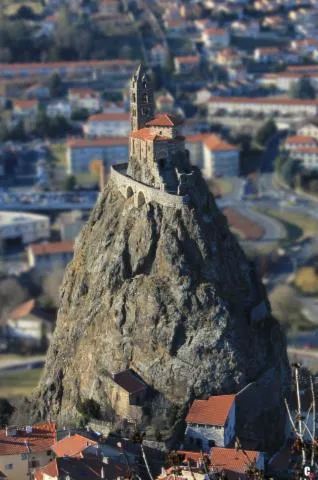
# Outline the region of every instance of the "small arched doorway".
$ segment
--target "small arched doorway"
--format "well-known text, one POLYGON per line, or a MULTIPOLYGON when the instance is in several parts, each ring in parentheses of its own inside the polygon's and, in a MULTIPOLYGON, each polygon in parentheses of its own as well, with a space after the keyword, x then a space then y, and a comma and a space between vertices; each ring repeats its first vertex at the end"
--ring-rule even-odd
POLYGON ((141 191, 138 192, 137 201, 137 207, 139 207, 146 203, 145 197, 143 192, 141 191))
POLYGON ((126 193, 126 198, 128 199, 133 196, 134 193, 132 187, 130 186, 128 186, 126 193))

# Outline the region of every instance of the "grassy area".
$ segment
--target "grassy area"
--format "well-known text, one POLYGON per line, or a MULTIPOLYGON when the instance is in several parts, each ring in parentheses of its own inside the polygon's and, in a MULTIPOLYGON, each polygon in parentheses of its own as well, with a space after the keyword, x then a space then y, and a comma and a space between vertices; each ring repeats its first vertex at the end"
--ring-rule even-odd
POLYGON ((15 15, 21 6, 25 6, 31 8, 36 15, 41 15, 43 12, 43 7, 40 2, 32 1, 28 2, 23 2, 8 4, 4 11, 6 15, 10 16, 15 15))
POLYGON ((0 387, 1 397, 8 398, 12 398, 20 396, 29 396, 34 391, 38 384, 40 377, 42 373, 42 369, 32 369, 15 372, 8 372, 0 373, 0 387))

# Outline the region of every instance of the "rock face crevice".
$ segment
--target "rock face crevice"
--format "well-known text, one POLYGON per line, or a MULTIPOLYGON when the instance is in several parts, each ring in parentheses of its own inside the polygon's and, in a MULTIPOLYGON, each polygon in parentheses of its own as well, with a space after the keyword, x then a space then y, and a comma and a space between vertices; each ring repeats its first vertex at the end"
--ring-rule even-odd
POLYGON ((186 407, 193 398, 201 398, 212 394, 237 392, 269 371, 273 371, 273 381, 278 388, 275 404, 271 407, 276 416, 271 425, 279 440, 284 414, 283 398, 288 392, 289 372, 285 341, 279 326, 270 314, 259 322, 252 322, 250 314, 253 307, 261 302, 267 302, 266 295, 255 287, 255 276, 244 254, 229 230, 225 219, 215 205, 213 197, 209 197, 210 207, 204 215, 190 205, 175 209, 151 202, 137 208, 131 198, 125 198, 110 180, 77 241, 73 260, 68 267, 63 282, 56 330, 48 354, 44 373, 37 392, 31 403, 31 416, 35 420, 49 417, 63 423, 78 422, 77 403, 91 397, 103 407, 109 398, 105 373, 111 374, 132 367, 154 390, 163 411, 174 405, 181 409, 186 407))

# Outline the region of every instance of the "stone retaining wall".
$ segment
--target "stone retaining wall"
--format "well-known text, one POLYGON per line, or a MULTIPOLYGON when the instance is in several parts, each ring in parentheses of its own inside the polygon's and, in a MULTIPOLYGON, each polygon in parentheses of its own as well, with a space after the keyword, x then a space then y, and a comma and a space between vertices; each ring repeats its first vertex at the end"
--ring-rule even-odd
POLYGON ((137 207, 140 206, 144 203, 148 203, 154 201, 168 207, 179 208, 188 203, 189 198, 188 195, 184 195, 180 196, 171 194, 145 185, 133 179, 125 174, 127 168, 127 164, 122 164, 111 167, 110 176, 111 180, 116 184, 119 190, 125 198, 134 197, 134 202, 137 207))

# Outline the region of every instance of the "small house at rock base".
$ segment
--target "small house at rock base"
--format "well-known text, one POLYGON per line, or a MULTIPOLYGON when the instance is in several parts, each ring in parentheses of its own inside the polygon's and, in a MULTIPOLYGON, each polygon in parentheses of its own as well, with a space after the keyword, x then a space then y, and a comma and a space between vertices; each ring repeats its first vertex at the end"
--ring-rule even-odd
POLYGON ((192 404, 186 418, 187 427, 185 433, 185 440, 191 447, 196 446, 208 452, 212 446, 225 447, 230 445, 235 435, 235 395, 220 395, 218 396, 211 396, 206 400, 195 400, 192 404))
POLYGON ((142 407, 146 398, 148 389, 147 385, 145 384, 133 370, 129 369, 113 375, 109 383, 111 404, 116 413, 122 417, 136 420, 142 416, 142 407))

